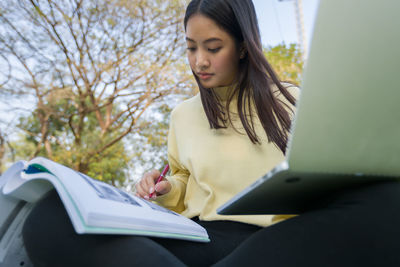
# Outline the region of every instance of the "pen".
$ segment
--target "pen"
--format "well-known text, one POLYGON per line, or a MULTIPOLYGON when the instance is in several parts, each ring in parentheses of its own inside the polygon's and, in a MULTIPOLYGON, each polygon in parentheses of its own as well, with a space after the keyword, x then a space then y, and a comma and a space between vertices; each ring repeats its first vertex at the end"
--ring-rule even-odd
MULTIPOLYGON (((169 165, 167 164, 158 178, 155 184, 155 185, 161 181, 165 176, 169 169, 169 165)), ((153 193, 152 192, 149 196, 149 198, 152 198, 155 192, 155 187, 153 193)))

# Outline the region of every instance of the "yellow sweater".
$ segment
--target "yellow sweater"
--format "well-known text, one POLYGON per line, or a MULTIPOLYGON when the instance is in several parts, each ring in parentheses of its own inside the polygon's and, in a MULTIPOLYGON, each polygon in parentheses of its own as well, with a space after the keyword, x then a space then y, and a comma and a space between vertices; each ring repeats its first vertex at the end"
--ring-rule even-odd
MULTIPOLYGON (((240 134, 231 126, 226 129, 211 129, 204 111, 199 94, 181 103, 172 111, 168 140, 168 156, 171 174, 167 179, 171 182, 172 188, 168 194, 157 198, 158 203, 183 215, 190 218, 197 216, 202 220, 229 220, 264 226, 270 225, 291 216, 273 215, 241 215, 229 216, 216 214, 216 209, 285 159, 283 153, 272 143, 268 143, 266 135, 258 120, 256 124, 257 135, 262 141, 261 145, 252 143, 241 127, 236 126, 240 134)), ((226 98, 227 88, 215 88, 216 92, 222 99, 226 98)), ((236 102, 232 101, 230 109, 236 110, 236 102)), ((238 120, 234 120, 234 125, 237 125, 238 120)), ((298 94, 296 89, 294 94, 298 94)))

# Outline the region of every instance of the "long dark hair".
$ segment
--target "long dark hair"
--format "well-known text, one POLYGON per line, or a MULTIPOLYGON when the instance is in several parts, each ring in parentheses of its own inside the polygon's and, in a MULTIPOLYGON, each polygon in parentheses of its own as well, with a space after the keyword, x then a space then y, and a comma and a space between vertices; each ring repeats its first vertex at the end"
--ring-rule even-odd
POLYGON ((203 87, 196 77, 200 92, 201 100, 211 128, 217 129, 226 127, 226 118, 232 122, 229 110, 229 105, 234 96, 237 96, 237 106, 239 117, 250 140, 255 144, 261 142, 254 128, 254 117, 251 109, 253 102, 260 121, 265 131, 269 142, 273 142, 285 154, 291 122, 291 118, 288 109, 290 109, 283 101, 279 100, 272 88, 276 86, 282 95, 294 106, 296 100, 281 83, 263 54, 259 28, 253 3, 249 0, 192 0, 187 7, 184 22, 185 31, 189 17, 195 14, 201 14, 211 19, 220 26, 235 39, 237 46, 243 45, 248 53, 240 60, 238 76, 234 84, 233 92, 228 99, 226 106, 228 114, 226 115, 218 98, 214 95, 213 91, 203 87))

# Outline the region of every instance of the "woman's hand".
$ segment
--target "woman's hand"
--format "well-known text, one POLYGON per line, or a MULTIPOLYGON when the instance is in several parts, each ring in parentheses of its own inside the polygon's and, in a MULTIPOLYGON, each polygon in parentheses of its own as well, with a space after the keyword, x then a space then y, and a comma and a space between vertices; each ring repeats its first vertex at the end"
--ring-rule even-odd
POLYGON ((157 170, 153 170, 149 172, 144 174, 142 178, 136 185, 136 195, 143 198, 149 200, 151 195, 152 200, 153 199, 154 199, 158 196, 163 195, 167 193, 171 190, 171 185, 169 181, 164 178, 159 182, 156 185, 156 182, 160 175, 160 172, 157 170))

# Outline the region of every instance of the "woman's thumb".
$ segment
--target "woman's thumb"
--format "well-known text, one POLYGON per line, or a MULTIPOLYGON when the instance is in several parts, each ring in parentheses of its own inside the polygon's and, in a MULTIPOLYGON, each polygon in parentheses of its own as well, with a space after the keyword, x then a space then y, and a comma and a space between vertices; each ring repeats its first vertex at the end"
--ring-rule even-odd
POLYGON ((168 193, 171 189, 171 185, 168 180, 165 180, 161 181, 155 185, 155 190, 158 195, 162 195, 168 193))

